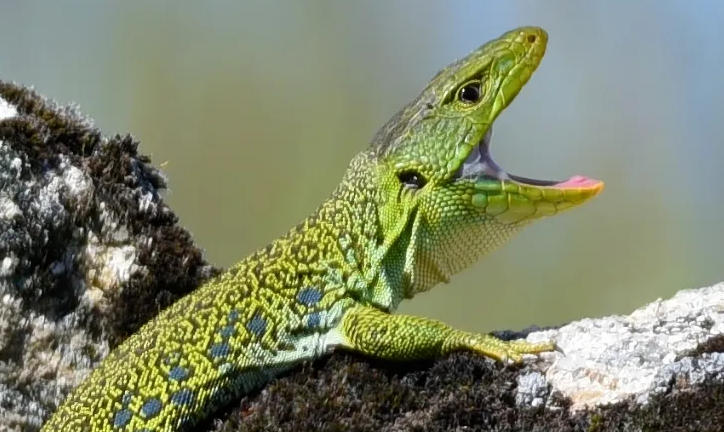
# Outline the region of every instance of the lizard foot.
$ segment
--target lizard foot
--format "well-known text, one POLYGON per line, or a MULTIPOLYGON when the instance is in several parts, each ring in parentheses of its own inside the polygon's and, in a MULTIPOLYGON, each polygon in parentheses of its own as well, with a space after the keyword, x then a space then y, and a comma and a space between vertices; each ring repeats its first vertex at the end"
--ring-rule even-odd
POLYGON ((536 355, 544 352, 561 351, 559 347, 553 342, 542 342, 536 343, 528 342, 522 339, 510 341, 505 341, 488 334, 467 334, 462 339, 461 344, 464 348, 505 363, 509 362, 516 363, 522 362, 524 354, 531 354, 536 355))

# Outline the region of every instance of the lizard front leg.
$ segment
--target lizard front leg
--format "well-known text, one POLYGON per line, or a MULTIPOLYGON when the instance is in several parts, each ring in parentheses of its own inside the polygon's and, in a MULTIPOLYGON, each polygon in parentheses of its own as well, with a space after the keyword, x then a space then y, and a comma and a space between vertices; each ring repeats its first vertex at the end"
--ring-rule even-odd
POLYGON ((337 328, 338 344, 341 348, 355 351, 377 358, 403 361, 435 358, 459 350, 469 350, 500 361, 521 362, 523 354, 536 354, 556 350, 556 346, 553 342, 532 343, 521 340, 513 341, 504 341, 491 335, 468 332, 456 329, 440 321, 427 318, 408 315, 393 315, 369 306, 358 305, 347 311, 337 328))

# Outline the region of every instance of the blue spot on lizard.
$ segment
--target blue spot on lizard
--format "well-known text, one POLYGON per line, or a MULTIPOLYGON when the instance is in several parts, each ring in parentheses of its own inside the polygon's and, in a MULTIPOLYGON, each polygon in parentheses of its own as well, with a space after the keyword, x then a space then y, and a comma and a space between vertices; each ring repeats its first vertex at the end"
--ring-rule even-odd
POLYGON ((235 327, 232 325, 226 325, 220 329, 220 333, 222 337, 222 338, 227 339, 231 337, 235 332, 235 327))
POLYGON ((319 312, 316 312, 309 314, 307 318, 307 324, 310 328, 314 328, 319 327, 321 320, 321 313, 319 312))
POLYGON ((267 325, 267 321, 257 312, 252 319, 247 323, 246 328, 248 331, 258 337, 262 337, 266 331, 267 325))
POLYGON ((146 401, 141 408, 141 413, 146 419, 151 418, 159 414, 163 405, 160 399, 156 398, 153 398, 146 401))
POLYGON ((306 306, 311 306, 317 304, 321 300, 323 295, 321 291, 315 288, 311 288, 307 287, 300 290, 297 295, 297 301, 302 304, 306 306))
POLYGON ((210 355, 213 357, 223 357, 229 354, 229 353, 231 349, 228 343, 219 343, 218 344, 214 344, 210 349, 210 355))
POLYGON ((115 427, 122 428, 126 426, 130 421, 132 416, 132 412, 128 409, 125 408, 118 411, 114 416, 113 423, 115 427))
POLYGON ((181 381, 188 377, 190 372, 186 369, 180 366, 175 366, 169 373, 169 378, 176 381, 181 381))
POLYGON ((191 405, 194 399, 194 393, 190 390, 186 388, 174 392, 171 396, 171 402, 178 406, 191 405))
POLYGON ((229 322, 232 323, 238 320, 240 314, 238 310, 234 309, 229 312, 228 317, 229 322))

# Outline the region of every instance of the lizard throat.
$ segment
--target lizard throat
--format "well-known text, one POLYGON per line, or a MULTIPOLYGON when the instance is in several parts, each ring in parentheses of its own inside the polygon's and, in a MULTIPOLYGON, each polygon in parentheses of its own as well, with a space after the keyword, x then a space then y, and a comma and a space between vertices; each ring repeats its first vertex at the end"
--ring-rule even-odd
POLYGON ((534 187, 562 189, 574 188, 578 189, 585 188, 595 188, 601 185, 600 181, 584 176, 576 175, 566 180, 550 180, 529 178, 512 174, 506 171, 497 164, 493 159, 490 153, 490 146, 493 128, 491 125, 481 141, 472 150, 456 174, 456 178, 477 178, 491 180, 506 181, 534 187))

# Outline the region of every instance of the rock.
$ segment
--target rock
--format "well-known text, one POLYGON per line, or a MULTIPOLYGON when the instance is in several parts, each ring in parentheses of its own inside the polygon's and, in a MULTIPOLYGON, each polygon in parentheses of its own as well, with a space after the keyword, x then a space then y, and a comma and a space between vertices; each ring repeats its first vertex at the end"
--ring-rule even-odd
POLYGON ((150 165, 150 159, 137 152, 138 143, 130 136, 105 137, 73 106, 63 107, 21 86, 0 81, 0 430, 35 431, 58 403, 116 344, 163 308, 219 271, 204 261, 201 250, 193 244, 190 234, 178 226, 176 214, 161 200, 160 192, 165 188, 165 180, 160 171, 150 165))

